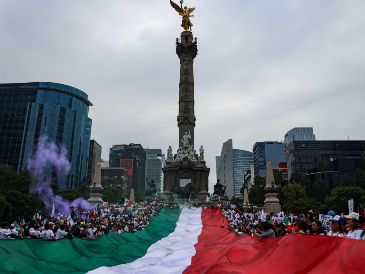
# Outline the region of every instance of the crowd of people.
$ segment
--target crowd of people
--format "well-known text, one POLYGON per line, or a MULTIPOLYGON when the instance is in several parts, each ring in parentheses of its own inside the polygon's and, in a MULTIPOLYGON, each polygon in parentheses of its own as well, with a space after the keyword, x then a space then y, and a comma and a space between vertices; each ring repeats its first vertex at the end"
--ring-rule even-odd
POLYGON ((114 204, 109 204, 93 210, 83 210, 73 209, 71 215, 66 216, 59 214, 53 217, 48 216, 43 218, 40 214, 36 214, 31 221, 22 224, 2 222, 0 230, 0 239, 26 239, 24 238, 51 240, 70 239, 74 237, 90 240, 95 239, 112 231, 119 234, 124 233, 133 233, 137 231, 142 230, 151 222, 151 218, 158 213, 162 206, 166 205, 161 202, 154 201, 152 202, 143 202, 135 206, 129 206, 114 204))
MULTIPOLYGON (((298 233, 314 235, 323 235, 343 237, 360 240, 365 240, 365 212, 359 213, 353 212, 347 215, 342 214, 338 215, 332 211, 325 215, 315 216, 312 211, 309 211, 297 216, 291 214, 288 215, 283 212, 276 215, 263 213, 263 211, 255 213, 248 213, 241 210, 234 204, 229 204, 222 207, 222 212, 228 223, 228 229, 239 235, 249 235, 264 238, 275 238, 293 233, 298 233)), ((224 227, 224 220, 222 220, 222 227, 224 227)))
MULTIPOLYGON (((61 214, 51 217, 46 217, 36 214, 31 221, 19 225, 15 222, 10 224, 6 222, 1 223, 0 234, 0 239, 26 239, 24 238, 50 240, 71 239, 75 237, 90 240, 95 239, 103 235, 113 232, 120 234, 125 233, 133 233, 144 229, 151 221, 152 217, 156 215, 163 206, 168 206, 163 202, 154 201, 152 202, 143 202, 134 207, 115 204, 110 204, 102 206, 96 210, 82 210, 74 209, 71 215, 65 216, 61 214)), ((365 240, 365 211, 360 213, 353 212, 347 215, 342 214, 337 215, 331 210, 327 215, 315 216, 312 211, 309 211, 297 216, 292 214, 289 215, 282 212, 276 215, 272 213, 268 215, 262 211, 254 213, 245 212, 234 204, 229 203, 224 205, 220 205, 224 218, 221 226, 224 227, 224 219, 228 220, 228 229, 238 235, 249 235, 264 238, 274 238, 284 236, 293 233, 334 236, 361 240, 365 240)))

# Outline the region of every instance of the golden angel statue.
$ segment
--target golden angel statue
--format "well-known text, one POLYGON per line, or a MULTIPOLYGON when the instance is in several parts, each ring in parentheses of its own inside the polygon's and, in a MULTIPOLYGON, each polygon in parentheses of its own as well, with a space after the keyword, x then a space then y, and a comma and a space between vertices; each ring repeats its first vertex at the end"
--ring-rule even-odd
POLYGON ((181 25, 184 29, 186 31, 190 30, 190 32, 193 25, 190 20, 191 19, 189 18, 194 16, 190 14, 196 9, 194 7, 190 8, 186 7, 187 6, 183 7, 182 5, 184 1, 182 0, 180 2, 181 6, 180 6, 172 1, 173 0, 170 0, 170 3, 173 8, 178 12, 181 17, 182 15, 182 23, 181 25))

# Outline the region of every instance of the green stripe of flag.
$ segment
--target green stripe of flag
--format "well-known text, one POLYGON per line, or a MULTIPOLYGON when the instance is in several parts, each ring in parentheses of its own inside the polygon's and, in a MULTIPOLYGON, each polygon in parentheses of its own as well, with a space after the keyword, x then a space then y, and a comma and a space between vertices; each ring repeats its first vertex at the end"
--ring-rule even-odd
POLYGON ((174 231, 180 213, 180 209, 171 209, 163 208, 157 216, 153 217, 151 223, 145 230, 137 232, 133 234, 129 233, 120 234, 112 233, 92 241, 82 240, 76 238, 72 240, 62 240, 53 242, 40 240, 0 240, 0 273, 84 273, 102 266, 112 266, 131 262, 145 255, 149 247, 156 242, 165 237, 174 231))

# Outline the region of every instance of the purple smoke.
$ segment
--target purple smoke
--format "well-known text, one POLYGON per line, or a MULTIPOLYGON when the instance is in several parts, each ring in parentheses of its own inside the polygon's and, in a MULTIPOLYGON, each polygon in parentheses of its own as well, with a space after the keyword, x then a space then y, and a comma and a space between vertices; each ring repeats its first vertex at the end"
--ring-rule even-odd
POLYGON ((37 150, 30 161, 28 163, 28 171, 29 169, 36 180, 42 181, 44 175, 47 168, 51 165, 55 167, 57 171, 57 176, 66 175, 70 172, 71 164, 67 158, 67 151, 63 146, 59 146, 53 142, 47 137, 40 137, 37 147, 37 150))
POLYGON ((49 181, 45 180, 45 174, 49 168, 53 166, 57 172, 57 180, 66 175, 70 172, 71 164, 67 157, 67 152, 65 148, 56 144, 47 137, 41 137, 38 142, 37 149, 32 158, 28 163, 28 168, 36 182, 30 187, 30 193, 38 196, 43 200, 45 207, 48 212, 51 212, 54 204, 55 212, 67 215, 71 212, 71 208, 77 208, 83 210, 90 210, 95 208, 95 206, 90 204, 83 198, 78 198, 71 202, 65 199, 59 195, 55 195, 51 187, 49 181))

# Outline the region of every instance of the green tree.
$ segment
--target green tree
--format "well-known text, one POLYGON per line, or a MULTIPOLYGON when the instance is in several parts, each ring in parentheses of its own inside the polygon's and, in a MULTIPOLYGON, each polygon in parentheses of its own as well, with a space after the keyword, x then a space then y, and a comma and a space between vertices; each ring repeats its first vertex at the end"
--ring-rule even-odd
POLYGON ((308 183, 308 180, 303 174, 299 173, 294 173, 291 175, 290 182, 290 183, 295 184, 300 184, 304 186, 305 185, 308 183))
POLYGON ((144 200, 145 194, 142 192, 136 192, 135 195, 135 200, 136 202, 140 202, 144 200))
POLYGON ((0 220, 9 221, 13 220, 12 219, 13 213, 13 205, 7 201, 6 197, 4 196, 0 196, 0 220))
POLYGON ((120 187, 110 186, 105 186, 101 193, 103 195, 103 199, 105 202, 114 203, 118 203, 125 194, 123 191, 124 190, 120 187))
POLYGON ((264 188, 266 183, 265 178, 263 177, 258 176, 254 178, 254 185, 256 185, 262 188, 264 188))
POLYGON ((310 209, 317 209, 319 205, 318 204, 314 199, 308 197, 305 191, 305 189, 303 185, 299 184, 289 184, 282 188, 280 198, 281 196, 281 202, 283 210, 289 212, 297 213, 301 213, 306 211, 310 209))
POLYGON ((364 203, 365 201, 365 190, 359 187, 355 186, 340 186, 333 189, 332 190, 330 194, 325 199, 325 203, 327 207, 327 209, 331 209, 338 213, 347 213, 348 211, 348 200, 353 199, 354 201, 355 210, 356 210, 360 203, 364 203))
POLYGON ((261 177, 257 176, 254 180, 254 184, 250 189, 248 194, 250 203, 254 204, 255 205, 261 206, 264 204, 265 196, 265 192, 264 188, 265 184, 265 179, 261 177))
POLYGON ((339 185, 338 185, 335 187, 340 186, 352 186, 356 185, 356 184, 355 180, 353 176, 342 176, 340 180, 339 185))
POLYGON ((309 183, 305 188, 307 196, 315 200, 320 202, 324 202, 325 197, 329 194, 329 190, 327 189, 327 185, 325 181, 323 180, 318 180, 313 183, 314 184, 309 185, 309 183))
POLYGON ((274 169, 273 172, 275 183, 277 185, 281 187, 284 187, 286 183, 284 179, 283 180, 283 176, 282 171, 278 170, 279 169, 274 169))
POLYGON ((82 197, 86 199, 89 198, 90 192, 90 187, 88 183, 86 182, 82 182, 79 187, 79 189, 78 189, 82 197))
POLYGON ((61 191, 57 193, 57 194, 70 201, 72 201, 76 199, 77 198, 82 197, 82 195, 78 189, 67 189, 62 191, 61 191))
POLYGON ((89 185, 88 187, 87 183, 84 182, 79 185, 79 188, 75 189, 67 189, 60 191, 58 191, 58 185, 56 184, 51 184, 51 188, 53 189, 55 194, 57 194, 70 201, 74 200, 74 199, 82 197, 82 198, 87 199, 89 198, 89 185))
POLYGON ((12 188, 12 182, 16 179, 16 175, 10 167, 5 165, 0 165, 0 193, 3 193, 8 190, 12 188))
POLYGON ((24 218, 29 220, 32 216, 36 210, 43 210, 43 202, 36 197, 29 195, 29 188, 32 182, 31 175, 27 172, 21 172, 20 174, 16 174, 9 166, 0 165, 0 220, 8 221, 11 222, 15 220, 19 220, 24 217, 24 218))
POLYGON ((365 190, 365 170, 360 169, 356 169, 354 177, 354 185, 360 187, 364 190, 365 190))

